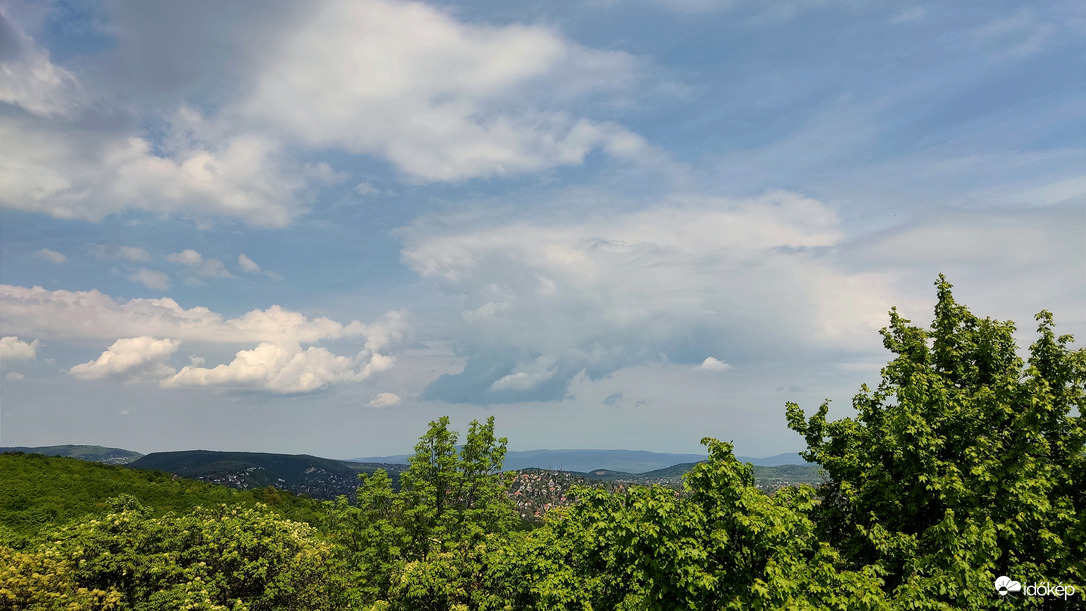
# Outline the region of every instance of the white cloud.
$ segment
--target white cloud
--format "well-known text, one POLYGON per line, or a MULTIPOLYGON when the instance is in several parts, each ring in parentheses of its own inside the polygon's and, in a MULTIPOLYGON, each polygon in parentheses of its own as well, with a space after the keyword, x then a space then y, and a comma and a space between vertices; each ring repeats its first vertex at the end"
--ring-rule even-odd
POLYGON ((373 186, 368 182, 364 181, 355 186, 355 190, 358 194, 364 197, 370 195, 374 194, 381 193, 381 191, 373 186))
POLYGON ((238 265, 245 273, 261 273, 262 271, 259 265, 255 263, 252 259, 241 253, 238 258, 238 265))
POLYGON ((297 344, 262 343, 252 350, 239 351, 232 362, 211 368, 186 366, 175 375, 160 382, 165 387, 218 387, 261 390, 284 394, 302 393, 317 390, 333 384, 361 381, 380 371, 389 369, 393 365, 394 357, 364 351, 353 358, 338 356, 321 347, 302 348, 297 344))
POLYGON ((167 255, 166 259, 171 262, 183 265, 190 271, 197 276, 201 278, 228 278, 233 277, 229 272, 221 261, 217 259, 204 257, 201 253, 191 249, 187 249, 180 252, 167 255))
POLYGON ((40 287, 29 288, 0 284, 0 309, 6 330, 19 334, 59 340, 88 339, 112 339, 135 334, 211 343, 289 342, 309 344, 328 339, 374 334, 370 340, 384 345, 402 333, 403 315, 399 313, 390 314, 371 328, 357 321, 345 325, 324 317, 309 319, 305 315, 275 305, 263 310, 257 309, 235 318, 228 318, 205 307, 183 308, 172 298, 117 300, 97 291, 50 291, 40 287))
POLYGON ((36 45, 30 37, 2 14, 0 14, 0 74, 0 101, 19 106, 31 113, 44 116, 68 115, 80 105, 81 88, 77 79, 71 72, 52 63, 48 52, 36 45))
POLYGON ((238 266, 243 272, 251 274, 262 274, 274 280, 283 280, 282 276, 274 272, 264 270, 250 258, 244 254, 240 254, 238 258, 238 266))
POLYGON ((403 400, 398 395, 391 393, 387 393, 383 392, 376 395, 367 405, 371 407, 381 408, 388 407, 400 404, 403 400))
POLYGON ((8 336, 0 338, 0 360, 9 362, 19 360, 36 360, 36 350, 40 345, 40 341, 36 339, 30 342, 23 341, 16 336, 8 336))
POLYGON ((165 273, 160 271, 144 268, 140 268, 128 276, 129 280, 140 283, 150 289, 164 291, 168 289, 171 283, 169 276, 165 273))
POLYGON ((732 369, 731 365, 713 357, 707 357, 698 367, 698 369, 708 371, 722 371, 732 369))
POLYGON ((894 273, 853 272, 840 268, 828 254, 845 239, 835 212, 820 202, 793 193, 772 192, 754 200, 681 199, 626 214, 605 214, 578 221, 518 217, 504 224, 478 224, 478 219, 426 218, 403 230, 403 262, 447 293, 465 297, 458 338, 468 362, 463 374, 444 376, 431 386, 427 396, 451 401, 502 402, 538 398, 561 399, 570 380, 584 370, 592 379, 635 364, 661 360, 699 365, 707 354, 724 351, 746 360, 771 351, 813 350, 826 345, 855 350, 874 344, 890 305, 904 302, 893 289, 894 273))
POLYGON ((24 374, 17 372, 11 372, 6 374, 6 378, 11 380, 16 381, 24 379, 24 374))
POLYGON ((301 171, 288 167, 283 159, 281 143, 252 131, 221 133, 219 128, 209 125, 198 112, 184 106, 169 118, 166 139, 158 144, 134 131, 105 132, 96 126, 73 122, 61 125, 20 116, 6 117, 0 150, 6 162, 0 166, 0 202, 2 206, 46 214, 57 218, 99 221, 106 216, 131 209, 201 218, 212 215, 236 218, 255 226, 282 227, 305 209, 300 193, 308 181, 301 171))
POLYGON ((118 258, 127 260, 131 262, 136 262, 149 261, 151 257, 148 251, 141 247, 136 247, 113 244, 95 244, 93 243, 88 245, 92 253, 99 259, 108 258, 118 258))
POLYGON ((778 191, 753 200, 699 199, 674 200, 631 212, 582 217, 508 215, 503 223, 482 218, 495 211, 424 218, 401 231, 404 264, 446 292, 463 298, 463 309, 452 332, 459 354, 468 360, 462 372, 441 376, 423 397, 458 402, 497 403, 564 398, 570 380, 582 373, 595 380, 634 365, 661 361, 720 370, 725 364, 709 354, 727 354, 732 367, 767 361, 829 358, 865 361, 880 351, 878 334, 892 305, 914 317, 930 311, 930 285, 939 272, 946 272, 954 283, 994 287, 980 297, 962 296, 977 312, 1002 312, 1002 317, 1023 321, 1042 308, 1052 309, 1073 333, 1084 324, 1079 305, 1086 297, 1080 278, 1086 271, 1086 238, 1081 231, 1081 205, 1016 212, 968 212, 934 215, 930 219, 847 239, 835 212, 817 200, 778 191), (984 278, 999 278, 999 283, 976 281, 984 278))
POLYGON ((637 77, 638 61, 626 53, 583 48, 545 26, 467 24, 438 8, 414 2, 328 0, 308 7, 304 19, 288 10, 239 21, 244 33, 228 36, 203 18, 122 10, 110 16, 118 22, 118 49, 103 60, 89 58, 86 70, 113 75, 108 61, 118 61, 137 72, 132 83, 103 78, 87 93, 21 30, 4 37, 18 53, 5 53, 3 97, 33 113, 6 115, 0 149, 0 206, 47 214, 56 218, 94 220, 131 211, 180 215, 200 222, 223 216, 261 227, 284 227, 306 211, 317 189, 349 178, 323 162, 301 164, 293 151, 334 149, 385 158, 412 180, 449 181, 533 171, 564 165, 579 165, 595 149, 620 159, 660 157, 642 138, 617 123, 593 119, 575 111, 588 96, 628 94, 637 77), (227 46, 231 60, 201 65, 189 41, 194 38, 227 46), (204 99, 198 88, 214 82, 227 86, 215 90, 214 112, 183 103, 167 111, 162 100, 204 99), (147 36, 132 36, 132 29, 168 32, 150 50, 147 36), (179 70, 191 78, 169 81, 179 70), (150 123, 163 126, 151 132, 142 127, 150 123), (267 51, 268 40, 276 40, 275 51, 267 51))
POLYGON ((251 96, 239 109, 240 116, 259 117, 313 148, 340 148, 349 152, 382 155, 410 177, 428 181, 444 181, 535 170, 560 165, 579 165, 589 151, 599 148, 619 157, 636 156, 648 148, 642 139, 616 124, 573 117, 563 112, 532 107, 525 101, 543 98, 555 101, 626 84, 632 72, 633 60, 623 53, 591 50, 576 45, 546 28, 517 25, 497 27, 463 23, 441 10, 421 3, 376 0, 363 3, 335 0, 320 4, 303 25, 285 34, 278 54, 262 69, 251 96))
POLYGON ((174 373, 174 369, 166 363, 182 342, 175 339, 164 339, 160 340, 147 336, 120 339, 115 342, 95 360, 72 367, 68 373, 73 376, 85 380, 114 378, 129 381, 140 379, 159 379, 174 373))
POLYGON ((59 252, 51 250, 47 248, 42 248, 35 253, 38 257, 55 264, 59 264, 63 263, 67 260, 67 256, 59 252))

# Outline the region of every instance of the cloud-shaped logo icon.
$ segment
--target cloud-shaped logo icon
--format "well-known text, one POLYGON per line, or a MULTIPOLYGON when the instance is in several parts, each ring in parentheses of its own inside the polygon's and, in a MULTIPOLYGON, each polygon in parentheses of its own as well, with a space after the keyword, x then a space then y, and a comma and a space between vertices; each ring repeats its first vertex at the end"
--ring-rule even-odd
POLYGON ((994 586, 1000 596, 1004 596, 1010 592, 1021 592, 1022 587, 1020 582, 1012 580, 1006 576, 1000 576, 994 581, 994 586))

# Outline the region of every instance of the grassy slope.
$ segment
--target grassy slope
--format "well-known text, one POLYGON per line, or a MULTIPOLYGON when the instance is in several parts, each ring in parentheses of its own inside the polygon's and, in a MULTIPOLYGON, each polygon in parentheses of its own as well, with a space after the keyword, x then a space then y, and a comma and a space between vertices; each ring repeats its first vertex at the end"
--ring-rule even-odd
POLYGON ((241 491, 193 480, 177 478, 170 474, 36 454, 1 454, 0 459, 0 525, 14 538, 13 543, 32 538, 51 528, 91 514, 103 513, 109 509, 108 499, 124 493, 132 495, 158 515, 169 511, 184 512, 200 505, 208 506, 220 503, 250 505, 260 502, 267 503, 276 511, 291 519, 312 522, 317 520, 319 505, 313 501, 276 490, 241 491))

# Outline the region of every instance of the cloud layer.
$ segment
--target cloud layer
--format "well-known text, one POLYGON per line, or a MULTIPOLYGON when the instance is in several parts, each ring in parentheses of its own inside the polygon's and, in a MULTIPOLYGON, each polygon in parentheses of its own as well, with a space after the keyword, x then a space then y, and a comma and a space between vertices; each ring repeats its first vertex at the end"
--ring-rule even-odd
POLYGON ((420 223, 404 231, 403 260, 417 273, 465 300, 459 336, 469 361, 463 374, 443 377, 430 387, 430 397, 456 401, 504 402, 513 400, 562 398, 571 379, 582 372, 595 379, 632 364, 662 360, 700 365, 709 353, 747 360, 775 350, 793 350, 821 346, 856 347, 868 344, 893 301, 892 276, 843 270, 826 255, 843 237, 833 210, 815 200, 793 193, 772 191, 761 198, 742 200, 705 199, 671 202, 638 212, 568 223, 522 221, 474 229, 449 229, 447 222, 420 223))
MULTIPOLYGON (((168 105, 149 99, 124 99, 106 83, 85 87, 79 75, 54 63, 47 52, 14 23, 3 21, 7 52, 0 70, 7 78, 0 100, 26 111, 6 113, 0 172, 0 205, 68 219, 98 220, 126 209, 204 219, 223 216, 261 227, 283 227, 308 210, 314 192, 347 176, 323 164, 302 161, 297 150, 341 152, 383 158, 411 181, 454 181, 581 164, 593 149, 620 159, 635 158, 650 150, 644 139, 614 121, 593 120, 570 111, 578 99, 628 88, 635 79, 635 60, 625 53, 587 49, 542 26, 469 24, 440 9, 416 2, 327 0, 313 4, 304 16, 268 11, 233 34, 187 18, 159 24, 171 15, 143 15, 147 32, 162 31, 160 60, 188 44, 186 36, 234 36, 234 55, 245 67, 228 64, 204 66, 216 82, 239 73, 228 99, 201 106, 201 90, 168 105)), ((108 61, 123 61, 129 71, 145 62, 130 45, 147 43, 124 36, 113 53, 86 59, 88 74, 111 74, 108 61)), ((115 14, 121 23, 132 16, 115 14)))
POLYGON ((997 304, 1005 314, 1025 320, 1042 307, 1066 309, 1063 321, 1078 327, 1071 293, 1084 297, 1082 289, 1067 292, 1067 269, 1047 267, 1045 261, 1083 261, 1085 241, 1071 221, 1080 210, 1054 208, 1043 213, 946 214, 924 223, 847 240, 835 211, 817 200, 778 190, 754 199, 695 199, 668 201, 637 211, 591 218, 528 218, 490 223, 474 217, 430 217, 402 230, 404 263, 448 293, 463 298, 464 307, 452 333, 467 364, 462 372, 443 376, 429 386, 426 397, 454 402, 489 403, 562 399, 576 375, 597 379, 632 365, 664 361, 719 371, 738 365, 776 361, 855 358, 881 350, 877 330, 885 326, 891 305, 914 315, 927 315, 930 284, 941 271, 960 283, 1001 269, 1006 283, 1029 291, 982 298, 978 304, 997 304))
MULTIPOLYGON (((324 317, 309 319, 305 315, 273 305, 265 310, 254 310, 236 318, 227 318, 204 307, 184 308, 171 298, 118 301, 98 291, 52 291, 39 287, 28 288, 10 285, 0 285, 0 311, 3 315, 5 329, 18 334, 54 339, 112 339, 119 336, 135 334, 209 343, 243 343, 268 341, 280 343, 314 343, 322 340, 367 335, 368 327, 357 320, 345 325, 324 317)), ((384 334, 384 330, 376 328, 375 333, 384 334)))

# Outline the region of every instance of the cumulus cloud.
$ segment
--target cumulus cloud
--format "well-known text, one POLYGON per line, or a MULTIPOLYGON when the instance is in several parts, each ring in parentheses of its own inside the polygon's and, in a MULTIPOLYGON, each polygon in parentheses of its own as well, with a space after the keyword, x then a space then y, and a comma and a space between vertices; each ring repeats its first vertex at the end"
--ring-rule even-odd
POLYGON ((800 359, 869 360, 882 353, 877 331, 886 325, 890 306, 917 317, 930 312, 932 280, 943 271, 955 282, 972 286, 966 302, 979 311, 1022 322, 1044 307, 1057 312, 1061 326, 1076 334, 1086 324, 1080 305, 1086 298, 1086 287, 1079 280, 1086 271, 1086 237, 1081 230, 1082 206, 1069 205, 1041 210, 940 213, 890 229, 847 238, 835 211, 817 200, 785 191, 750 199, 689 198, 671 200, 630 212, 576 217, 508 215, 503 222, 486 219, 495 212, 424 217, 400 231, 403 263, 445 292, 463 298, 461 315, 450 332, 466 364, 461 372, 440 377, 429 386, 424 397, 452 402, 493 403, 563 399, 578 374, 594 380, 631 366, 660 361, 720 371, 725 363, 713 355, 727 354, 730 365, 800 359), (977 278, 1000 278, 1000 283, 977 283, 977 278), (1070 261, 1075 265, 1052 266, 1051 261, 1070 261))
POLYGON ((252 350, 239 351, 232 362, 211 368, 188 366, 160 383, 165 387, 217 387, 260 390, 283 394, 304 393, 324 388, 332 384, 361 381, 380 371, 392 368, 394 357, 364 351, 353 358, 336 355, 321 346, 303 349, 297 344, 262 343, 252 350))
MULTIPOLYGON (((395 359, 388 351, 405 338, 407 326, 405 312, 388 312, 369 325, 354 321, 346 325, 324 317, 313 319, 277 306, 252 311, 236 318, 227 318, 204 307, 184 309, 171 299, 134 299, 120 303, 99 292, 48 291, 37 286, 31 289, 0 284, 0 308, 7 328, 40 330, 41 336, 67 341, 83 339, 109 339, 123 333, 143 333, 140 337, 117 340, 96 360, 73 367, 68 372, 80 379, 159 380, 164 387, 216 387, 258 390, 280 393, 302 393, 336 384, 359 381, 393 366, 395 359), (176 372, 167 362, 182 341, 222 344, 257 344, 254 349, 238 351, 230 363, 204 368, 205 358, 193 354, 188 365, 176 372), (364 336, 364 348, 353 357, 339 356, 320 346, 302 347, 319 341, 364 336)), ((13 336, 3 339, 4 354, 31 354, 39 342, 28 344, 13 336)))
POLYGON ((4 137, 0 144, 5 162, 0 168, 0 202, 2 206, 46 214, 57 218, 99 221, 106 216, 131 209, 199 218, 216 215, 236 218, 256 226, 282 227, 305 209, 300 193, 308 182, 301 169, 290 168, 284 161, 281 142, 256 132, 219 133, 219 129, 205 126, 206 121, 198 111, 183 107, 169 117, 165 141, 155 142, 136 131, 109 131, 73 120, 60 125, 32 117, 6 116, 4 137))
POLYGON ((235 318, 228 318, 205 307, 182 308, 174 299, 165 298, 118 301, 98 291, 52 291, 39 287, 30 288, 0 284, 0 312, 3 316, 5 329, 19 334, 59 340, 86 339, 112 339, 134 334, 210 343, 290 342, 309 344, 328 339, 366 335, 368 340, 383 346, 403 333, 404 313, 392 313, 383 318, 371 328, 355 320, 345 325, 325 317, 310 319, 303 314, 274 305, 266 309, 257 309, 235 318))
POLYGON ((6 374, 5 378, 11 380, 16 381, 24 379, 24 374, 17 372, 11 372, 6 374))
POLYGON ((793 193, 772 192, 747 200, 703 199, 674 200, 635 212, 565 222, 521 217, 503 224, 477 226, 477 220, 424 219, 403 230, 403 262, 447 292, 466 299, 458 337, 468 362, 462 373, 440 377, 426 390, 429 398, 483 403, 562 399, 572 378, 583 373, 594 379, 635 364, 662 360, 699 366, 708 354, 723 352, 753 359, 773 351, 825 345, 853 348, 869 345, 895 298, 892 273, 854 272, 839 268, 828 255, 844 238, 836 213, 819 201, 793 193))
POLYGON ((158 379, 173 374, 175 370, 168 365, 167 361, 182 343, 175 339, 158 339, 148 336, 117 340, 95 360, 72 367, 67 373, 83 380, 112 378, 133 381, 139 379, 158 379))
POLYGON ((576 96, 626 81, 633 71, 633 59, 622 53, 593 50, 578 46, 546 28, 516 25, 498 27, 463 23, 439 9, 419 3, 379 0, 362 3, 335 0, 318 4, 311 19, 286 34, 277 57, 257 76, 255 89, 242 106, 244 116, 261 117, 285 130, 291 138, 315 148, 337 147, 349 152, 382 155, 410 177, 428 181, 443 181, 534 170, 559 165, 580 164, 587 153, 596 148, 621 157, 636 156, 648 147, 642 139, 615 123, 597 122, 527 105, 525 100, 546 97, 576 96))
POLYGON ((59 252, 51 250, 47 248, 42 248, 35 253, 38 257, 55 264, 59 264, 63 263, 67 260, 67 256, 59 252))
POLYGON ((397 394, 383 392, 376 395, 371 401, 366 404, 369 406, 379 408, 389 407, 400 404, 402 400, 397 394))
POLYGON ((129 280, 142 284, 150 289, 163 291, 169 288, 170 284, 170 278, 166 273, 159 271, 146 268, 140 268, 128 276, 129 280))
POLYGON ((732 368, 730 364, 717 359, 713 357, 708 357, 699 365, 698 369, 708 371, 724 371, 732 368))
POLYGON ((651 159, 657 154, 644 139, 618 123, 582 116, 583 100, 600 95, 628 95, 640 69, 637 60, 626 53, 591 49, 574 43, 547 26, 470 24, 439 8, 416 2, 323 0, 301 12, 287 7, 255 16, 208 5, 193 5, 187 14, 164 10, 153 14, 128 7, 109 13, 116 22, 117 48, 112 53, 86 57, 85 71, 102 76, 121 72, 109 62, 120 62, 133 83, 98 78, 88 91, 21 30, 6 21, 2 98, 29 111, 4 117, 4 137, 0 144, 0 206, 47 214, 57 218, 92 220, 131 211, 181 215, 204 223, 207 218, 227 217, 260 227, 284 227, 306 211, 317 189, 348 178, 325 163, 300 162, 297 148, 380 156, 414 181, 454 181, 582 164, 587 154, 599 150, 616 159, 651 159), (203 100, 213 83, 215 103, 209 109, 186 103, 170 108, 164 100, 203 100), (202 11, 212 11, 231 26, 211 26, 202 11), (192 48, 194 38, 209 47, 192 48))
POLYGON ((30 342, 23 341, 18 336, 7 336, 0 339, 0 360, 9 362, 20 360, 36 360, 36 350, 40 345, 40 341, 36 339, 30 342))
POLYGON ((180 252, 167 255, 166 259, 171 262, 183 265, 192 273, 196 276, 202 278, 230 278, 232 276, 221 261, 217 259, 204 257, 201 253, 191 249, 186 249, 180 252))

